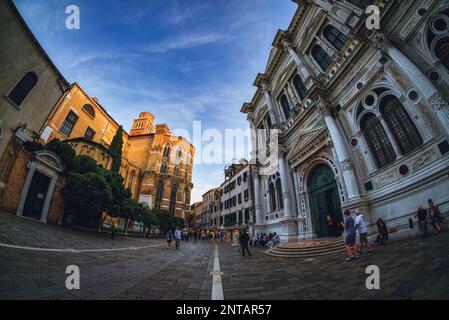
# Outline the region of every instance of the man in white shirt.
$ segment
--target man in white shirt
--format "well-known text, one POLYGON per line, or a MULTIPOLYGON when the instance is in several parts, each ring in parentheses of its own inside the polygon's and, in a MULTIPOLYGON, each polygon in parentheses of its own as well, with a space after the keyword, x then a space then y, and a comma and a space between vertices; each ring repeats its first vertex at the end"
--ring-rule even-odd
POLYGON ((363 245, 365 244, 367 248, 367 253, 369 254, 373 253, 372 247, 370 245, 368 241, 367 234, 367 227, 364 216, 363 215, 359 209, 356 209, 355 212, 356 213, 355 226, 356 230, 358 230, 359 234, 359 238, 360 244, 358 254, 362 254, 363 245))
POLYGON ((181 231, 178 226, 175 231, 175 235, 174 233, 175 239, 175 246, 177 250, 178 250, 180 246, 180 242, 182 237, 182 235, 181 231))

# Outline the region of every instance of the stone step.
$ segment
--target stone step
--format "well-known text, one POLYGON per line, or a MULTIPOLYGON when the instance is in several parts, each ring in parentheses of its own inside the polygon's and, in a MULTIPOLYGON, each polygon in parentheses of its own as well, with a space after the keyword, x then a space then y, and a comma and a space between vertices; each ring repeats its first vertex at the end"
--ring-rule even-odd
POLYGON ((307 246, 289 247, 277 246, 271 249, 274 250, 286 252, 297 252, 295 251, 307 252, 321 250, 329 250, 335 248, 339 248, 343 247, 344 249, 344 242, 338 242, 330 244, 315 246, 307 246))
POLYGON ((267 250, 267 251, 278 254, 286 255, 305 254, 309 255, 325 253, 327 252, 340 251, 345 250, 345 249, 344 245, 340 247, 324 248, 313 250, 295 250, 285 251, 273 249, 267 250))
POLYGON ((345 250, 343 247, 342 249, 338 249, 329 251, 319 252, 311 252, 305 253, 307 252, 301 253, 285 253, 273 252, 269 250, 265 251, 264 253, 269 256, 275 257, 288 258, 310 258, 323 256, 335 254, 344 252, 345 250))
POLYGON ((329 240, 316 241, 312 240, 306 240, 302 242, 300 241, 296 242, 284 243, 272 248, 265 251, 265 254, 270 255, 268 256, 283 257, 308 258, 333 254, 343 252, 345 251, 345 245, 343 240, 329 240))

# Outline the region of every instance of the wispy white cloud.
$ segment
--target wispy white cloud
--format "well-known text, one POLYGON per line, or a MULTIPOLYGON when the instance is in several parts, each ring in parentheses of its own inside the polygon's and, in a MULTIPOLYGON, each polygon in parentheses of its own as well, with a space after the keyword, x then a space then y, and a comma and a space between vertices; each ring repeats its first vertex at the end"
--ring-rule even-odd
POLYGON ((197 5, 184 6, 180 6, 179 1, 173 0, 171 5, 168 10, 168 16, 166 20, 168 23, 177 25, 182 23, 194 17, 199 13, 203 11, 211 5, 207 2, 204 2, 197 5))
POLYGON ((155 53, 162 53, 166 52, 170 50, 185 49, 202 46, 219 42, 223 43, 228 42, 234 38, 230 34, 218 33, 205 33, 203 34, 186 34, 179 37, 165 40, 157 43, 151 44, 147 46, 143 49, 144 52, 155 53))

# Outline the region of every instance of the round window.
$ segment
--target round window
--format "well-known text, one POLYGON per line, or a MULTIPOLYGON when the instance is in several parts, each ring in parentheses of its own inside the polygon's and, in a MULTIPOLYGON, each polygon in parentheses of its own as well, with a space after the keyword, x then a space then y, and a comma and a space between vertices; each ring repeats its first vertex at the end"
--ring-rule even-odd
POLYGON ((418 15, 423 16, 427 13, 427 10, 424 8, 420 8, 418 11, 418 15))
POLYGON ((440 76, 438 72, 434 70, 435 71, 431 71, 429 75, 429 77, 432 81, 436 81, 440 80, 440 76))
POLYGON ((409 172, 409 167, 406 165, 401 165, 399 169, 399 172, 401 176, 406 176, 409 172))
POLYGON ((361 89, 363 87, 363 83, 359 82, 360 83, 357 83, 356 87, 358 88, 356 89, 361 89))
POLYGON ((351 146, 355 148, 356 146, 357 148, 358 142, 356 138, 352 138, 354 139, 351 139, 351 146))
POLYGON ((438 18, 433 21, 433 26, 437 31, 442 32, 447 30, 448 26, 447 22, 442 18, 438 18))
POLYGON ((417 100, 418 96, 418 94, 415 90, 411 90, 408 95, 409 99, 413 101, 417 100))

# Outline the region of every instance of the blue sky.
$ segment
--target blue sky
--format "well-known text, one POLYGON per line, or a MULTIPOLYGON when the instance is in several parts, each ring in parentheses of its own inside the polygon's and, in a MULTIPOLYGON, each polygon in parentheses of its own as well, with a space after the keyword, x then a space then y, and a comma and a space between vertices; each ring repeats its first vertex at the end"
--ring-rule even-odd
MULTIPOLYGON (((252 84, 257 73, 264 71, 274 35, 279 28, 286 29, 298 5, 289 0, 132 0, 87 1, 81 0, 15 0, 16 5, 33 32, 56 65, 69 82, 78 82, 90 96, 98 97, 100 102, 128 132, 134 118, 142 111, 148 110, 156 116, 155 123, 167 123, 171 129, 184 129, 192 132, 192 121, 201 121, 201 129, 216 129, 220 130, 249 127, 245 116, 239 112, 243 103, 250 100, 255 90, 252 84), (79 6, 81 21, 80 30, 69 30, 65 29, 66 7, 72 4, 79 6)), ((192 202, 201 200, 201 195, 209 189, 220 185, 223 180, 223 164, 198 164, 194 166, 192 202)))

